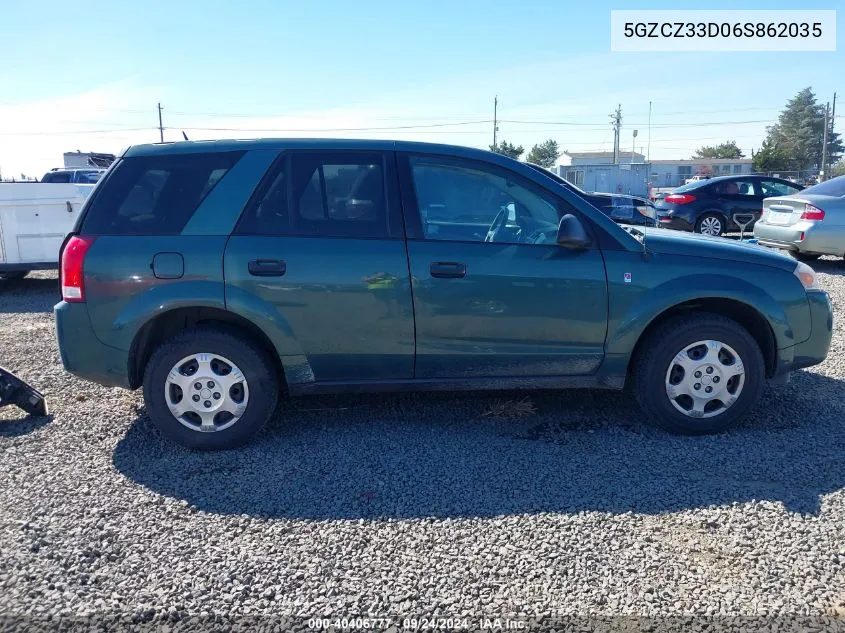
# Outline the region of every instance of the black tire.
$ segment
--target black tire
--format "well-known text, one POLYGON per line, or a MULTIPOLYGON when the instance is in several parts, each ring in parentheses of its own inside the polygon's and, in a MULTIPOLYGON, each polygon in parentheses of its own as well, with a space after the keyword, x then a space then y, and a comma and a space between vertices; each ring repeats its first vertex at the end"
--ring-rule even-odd
POLYGON ((821 254, 806 253, 802 253, 798 251, 791 251, 791 255, 797 260, 803 262, 810 262, 818 260, 821 256, 821 254))
POLYGON ((14 270, 10 271, 0 272, 0 279, 11 280, 16 280, 23 279, 31 271, 25 270, 14 270))
POLYGON ((279 394, 279 375, 267 352, 248 339, 210 326, 200 326, 180 333, 162 344, 154 351, 145 368, 143 384, 144 399, 150 419, 166 438, 192 449, 213 450, 234 448, 248 442, 259 432, 275 411, 279 394), (171 413, 165 398, 165 387, 167 376, 176 363, 188 356, 199 353, 209 353, 222 356, 232 361, 242 372, 248 386, 248 398, 246 408, 240 418, 229 428, 212 432, 202 432, 189 428, 183 424, 171 413))
POLYGON ((758 344, 748 331, 735 321, 716 314, 700 314, 693 316, 678 316, 663 324, 644 340, 633 366, 632 387, 639 405, 652 422, 670 432, 687 435, 700 435, 722 432, 737 424, 759 401, 765 385, 765 362, 758 344), (745 380, 740 393, 735 402, 719 414, 708 418, 695 418, 678 411, 672 403, 666 389, 667 374, 676 355, 691 345, 702 340, 715 340, 731 347, 736 352, 744 366, 745 380))
POLYGON ((718 236, 722 236, 725 234, 727 227, 727 222, 725 218, 722 214, 715 212, 705 212, 696 221, 694 227, 694 232, 696 233, 708 235, 716 235, 711 233, 704 233, 703 228, 708 222, 717 221, 719 226, 718 236))

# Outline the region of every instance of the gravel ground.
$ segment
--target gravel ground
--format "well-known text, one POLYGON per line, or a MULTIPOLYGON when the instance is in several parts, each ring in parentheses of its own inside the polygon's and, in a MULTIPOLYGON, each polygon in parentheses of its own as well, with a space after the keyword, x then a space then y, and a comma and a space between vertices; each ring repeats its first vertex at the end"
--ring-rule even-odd
MULTIPOLYGON (((631 402, 622 395, 574 391, 528 395, 537 411, 519 418, 485 415, 498 401, 523 395, 491 394, 311 398, 299 400, 252 445, 232 453, 192 453, 161 441, 146 418, 140 394, 90 385, 63 373, 56 348, 51 310, 57 291, 54 274, 41 273, 0 286, 0 362, 46 393, 52 416, 27 420, 17 409, 0 409, 0 617, 0 630, 48 616, 148 619, 198 623, 221 613, 246 622, 270 622, 265 616, 371 616, 511 617, 595 615, 696 616, 680 628, 707 621, 703 616, 750 616, 744 623, 787 622, 791 616, 845 616, 845 368, 840 320, 828 361, 813 370, 798 372, 787 387, 769 388, 760 407, 742 428, 721 437, 675 438, 644 426, 631 402)), ((838 311, 845 309, 845 262, 825 260, 816 265, 838 311)))

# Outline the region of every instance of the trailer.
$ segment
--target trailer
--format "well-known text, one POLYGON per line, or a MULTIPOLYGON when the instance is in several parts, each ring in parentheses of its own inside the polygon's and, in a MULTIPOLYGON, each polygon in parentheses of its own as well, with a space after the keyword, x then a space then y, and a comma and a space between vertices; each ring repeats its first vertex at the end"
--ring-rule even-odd
POLYGON ((22 277, 32 270, 57 269, 59 264, 59 251, 64 238, 73 228, 85 201, 95 186, 90 184, 17 182, 13 183, 0 183, 0 277, 9 278, 22 277))

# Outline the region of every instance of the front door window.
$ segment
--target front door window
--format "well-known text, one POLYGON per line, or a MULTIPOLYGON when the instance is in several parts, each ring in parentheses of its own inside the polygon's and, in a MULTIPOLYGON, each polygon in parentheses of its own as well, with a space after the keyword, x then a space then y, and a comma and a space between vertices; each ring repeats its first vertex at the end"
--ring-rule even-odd
POLYGON ((411 159, 411 166, 424 237, 431 240, 485 242, 516 244, 551 244, 555 242, 560 214, 554 201, 497 173, 461 165, 432 160, 424 157, 411 159))

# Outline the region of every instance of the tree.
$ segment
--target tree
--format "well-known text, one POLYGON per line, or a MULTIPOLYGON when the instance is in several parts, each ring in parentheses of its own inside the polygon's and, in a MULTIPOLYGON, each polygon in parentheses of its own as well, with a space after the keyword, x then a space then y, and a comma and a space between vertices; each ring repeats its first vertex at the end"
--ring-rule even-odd
POLYGON ((715 146, 703 146, 696 151, 692 158, 734 159, 739 159, 745 156, 734 140, 730 140, 715 146))
POLYGON ((758 172, 785 171, 789 169, 790 163, 790 155, 780 144, 765 139, 760 150, 754 154, 752 161, 753 171, 758 172))
POLYGON ((845 159, 841 159, 840 161, 831 167, 830 172, 830 178, 841 176, 845 175, 845 159))
POLYGON ((542 143, 533 146, 526 158, 527 162, 533 163, 545 168, 550 168, 554 166, 561 154, 557 141, 550 139, 542 143))
POLYGON ((490 150, 517 160, 525 151, 523 146, 516 146, 506 141, 503 141, 497 145, 491 145, 490 150))
MULTIPOLYGON (((779 117, 777 124, 767 128, 767 140, 772 148, 778 148, 786 158, 786 163, 778 169, 800 170, 817 169, 821 167, 822 148, 824 135, 825 105, 817 103, 812 89, 808 87, 800 91, 794 98, 789 101, 779 117)), ((840 137, 829 125, 828 132, 827 158, 832 164, 843 154, 843 145, 840 137)))

